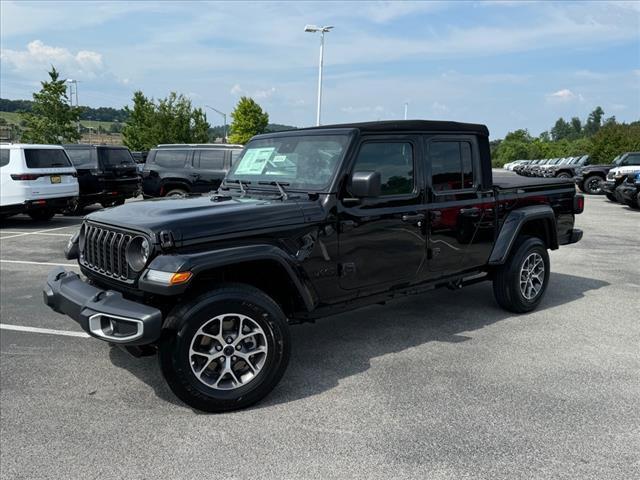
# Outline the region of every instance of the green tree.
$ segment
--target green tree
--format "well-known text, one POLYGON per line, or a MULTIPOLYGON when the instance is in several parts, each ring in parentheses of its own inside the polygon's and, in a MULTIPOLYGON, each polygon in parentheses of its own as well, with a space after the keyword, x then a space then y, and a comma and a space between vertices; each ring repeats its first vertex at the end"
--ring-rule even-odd
POLYGON ((25 114, 25 131, 22 136, 22 141, 26 143, 36 143, 51 144, 70 143, 79 140, 80 135, 77 129, 77 123, 79 119, 80 109, 69 105, 65 80, 59 78, 59 72, 52 66, 49 76, 49 81, 41 82, 42 87, 40 91, 33 94, 33 101, 31 113, 25 114))
POLYGON ((562 140, 571 136, 573 130, 571 125, 562 118, 559 118, 556 122, 554 126, 551 130, 551 136, 554 141, 562 140))
POLYGON ((570 135, 570 138, 575 139, 580 138, 583 134, 582 123, 580 118, 578 117, 572 117, 570 124, 571 124, 572 131, 570 135))
POLYGON ((596 134, 602 125, 602 119, 604 115, 603 109, 598 105, 590 114, 586 122, 584 127, 584 131, 586 136, 592 136, 596 134))
POLYGON ((231 127, 231 134, 229 137, 230 142, 234 143, 245 144, 252 136, 265 132, 269 122, 269 116, 253 99, 242 96, 235 109, 231 114, 233 121, 231 127))
POLYGON ((520 129, 513 132, 508 133, 497 149, 494 159, 494 166, 501 166, 508 162, 520 159, 529 159, 529 149, 532 141, 532 137, 526 129, 520 129))
POLYGON ((157 145, 154 134, 155 108, 153 101, 147 98, 142 91, 135 91, 133 97, 133 107, 126 106, 125 110, 128 116, 128 120, 122 131, 124 144, 132 150, 137 151, 147 150, 157 145))
POLYGON ((148 99, 141 91, 136 91, 133 98, 133 108, 125 107, 129 120, 123 130, 124 143, 132 150, 147 150, 161 143, 205 143, 209 140, 207 132, 210 127, 203 111, 199 108, 193 108, 190 99, 181 94, 172 91, 169 96, 156 102, 152 99, 148 99))
POLYGON ((630 151, 640 151, 640 122, 635 122, 631 124, 608 124, 603 126, 591 139, 591 145, 589 153, 594 163, 608 164, 619 154, 630 151))

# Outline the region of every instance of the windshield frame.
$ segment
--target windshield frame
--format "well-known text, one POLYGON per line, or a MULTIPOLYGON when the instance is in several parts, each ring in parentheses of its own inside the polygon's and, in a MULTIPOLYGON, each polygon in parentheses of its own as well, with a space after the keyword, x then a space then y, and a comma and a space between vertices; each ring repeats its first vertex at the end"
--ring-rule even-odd
POLYGON ((261 182, 276 181, 285 187, 286 192, 305 193, 332 193, 337 190, 336 181, 341 171, 345 161, 353 147, 354 139, 357 134, 358 130, 354 128, 320 128, 316 129, 308 129, 292 130, 254 136, 244 147, 241 152, 241 156, 237 158, 233 167, 229 169, 221 185, 226 188, 238 188, 238 181, 242 181, 244 189, 274 192, 280 192, 276 185, 269 185, 261 182), (346 140, 344 149, 340 156, 336 161, 335 167, 324 186, 311 188, 302 188, 294 186, 289 186, 286 178, 280 178, 274 175, 271 179, 267 177, 260 180, 261 183, 250 179, 240 178, 229 178, 243 156, 247 148, 253 141, 267 139, 295 137, 296 136, 344 136, 346 140))

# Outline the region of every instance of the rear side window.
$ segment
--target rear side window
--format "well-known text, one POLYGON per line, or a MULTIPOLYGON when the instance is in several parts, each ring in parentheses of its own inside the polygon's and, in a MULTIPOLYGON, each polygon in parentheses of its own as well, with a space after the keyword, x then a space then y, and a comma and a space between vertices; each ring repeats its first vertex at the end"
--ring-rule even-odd
POLYGON ((186 150, 157 150, 155 157, 155 163, 160 166, 166 168, 183 168, 186 162, 188 151, 186 150))
POLYGON ((10 150, 8 149, 1 149, 0 152, 0 167, 3 167, 9 164, 10 158, 10 150))
POLYGON ((199 153, 199 168, 203 169, 214 170, 219 170, 223 169, 224 165, 224 161, 225 151, 221 149, 213 149, 209 150, 201 150, 199 153))
POLYGON ((430 144, 429 151, 429 155, 431 163, 432 179, 432 186, 434 191, 442 191, 469 188, 473 188, 473 178, 472 151, 470 142, 462 141, 435 141, 430 144))
POLYGON ((70 159, 73 165, 77 168, 96 168, 97 164, 96 160, 91 155, 93 149, 87 148, 82 148, 78 149, 71 149, 65 150, 70 159))
POLYGON ((98 150, 98 156, 103 167, 112 167, 122 165, 132 165, 135 163, 133 159, 129 150, 125 148, 119 148, 115 149, 111 148, 102 148, 98 150))
POLYGON ((29 148, 24 150, 24 152, 27 168, 32 168, 36 169, 43 168, 49 168, 70 167, 71 164, 63 149, 33 149, 29 148))
POLYGON ((354 171, 375 171, 381 173, 381 196, 408 194, 413 191, 414 179, 413 147, 409 142, 371 142, 362 144, 355 164, 354 171))

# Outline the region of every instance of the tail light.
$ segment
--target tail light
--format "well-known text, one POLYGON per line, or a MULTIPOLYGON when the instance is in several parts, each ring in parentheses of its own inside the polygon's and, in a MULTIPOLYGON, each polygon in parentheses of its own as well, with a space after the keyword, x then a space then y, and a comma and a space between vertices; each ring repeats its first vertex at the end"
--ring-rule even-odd
POLYGON ((27 181, 34 180, 38 179, 41 175, 37 174, 11 174, 11 178, 14 180, 19 181, 27 181))
POLYGON ((575 214, 579 214, 583 213, 584 209, 585 200, 583 195, 577 194, 574 198, 573 209, 573 213, 575 214))

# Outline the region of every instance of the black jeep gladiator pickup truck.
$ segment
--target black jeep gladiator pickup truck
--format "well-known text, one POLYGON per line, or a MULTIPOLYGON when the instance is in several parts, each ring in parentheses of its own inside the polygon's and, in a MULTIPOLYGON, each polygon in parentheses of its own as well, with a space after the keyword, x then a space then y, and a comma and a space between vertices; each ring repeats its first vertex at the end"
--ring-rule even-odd
POLYGON ((535 309, 543 297, 550 275, 548 250, 579 241, 583 233, 574 227, 574 216, 584 209, 584 197, 576 195, 574 183, 561 179, 527 179, 511 174, 492 177, 488 130, 484 125, 428 121, 388 121, 312 128, 255 136, 245 147, 218 191, 210 197, 159 199, 129 204, 89 214, 67 247, 67 258, 77 258, 83 277, 58 267, 48 275, 43 301, 56 311, 68 315, 93 337, 123 346, 135 354, 158 353, 162 373, 177 396, 194 408, 216 413, 245 407, 265 397, 283 376, 292 349, 288 325, 442 286, 455 288, 490 279, 498 305, 517 314, 535 309))

